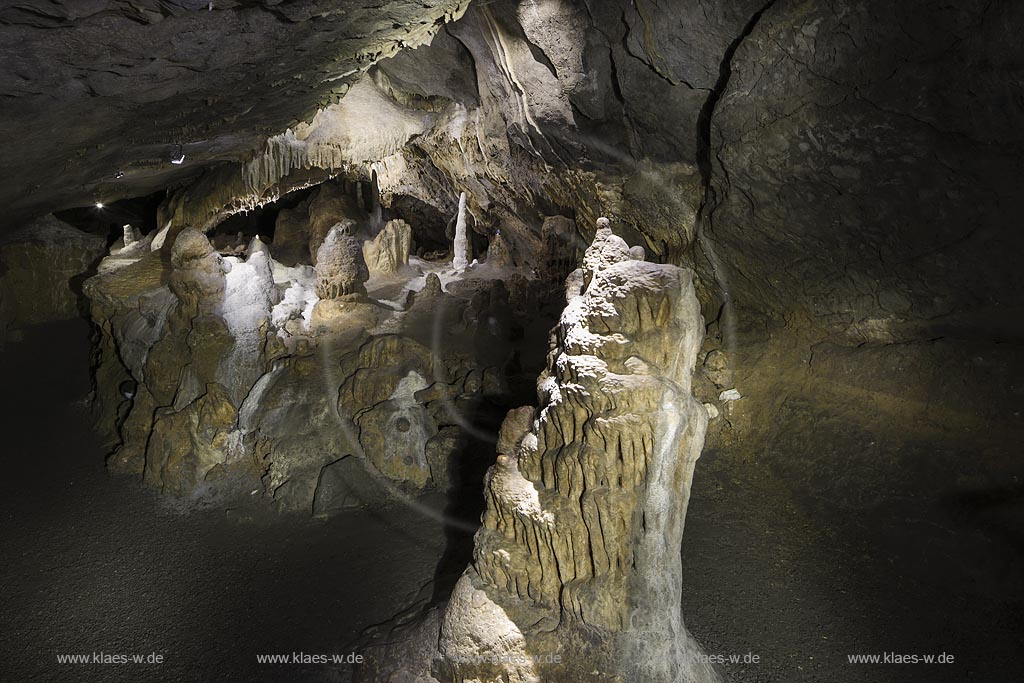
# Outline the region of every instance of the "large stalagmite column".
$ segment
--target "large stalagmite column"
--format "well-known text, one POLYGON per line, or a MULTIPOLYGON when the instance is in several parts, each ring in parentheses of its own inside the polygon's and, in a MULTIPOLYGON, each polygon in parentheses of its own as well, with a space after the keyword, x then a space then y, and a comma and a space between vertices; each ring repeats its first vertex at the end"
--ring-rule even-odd
MULTIPOLYGON (((582 266, 567 278, 567 305, 555 330, 547 369, 538 381, 539 409, 521 408, 508 413, 499 436, 498 455, 485 480, 486 511, 475 539, 474 561, 459 581, 443 614, 435 614, 411 642, 439 644, 429 664, 433 680, 458 683, 503 681, 672 683, 720 680, 683 624, 680 544, 693 470, 703 444, 708 414, 691 393, 691 377, 704 329, 689 270, 637 260, 603 218, 582 266)), ((391 652, 391 671, 407 673, 414 654, 391 652)))
POLYGON ((456 272, 461 272, 465 271, 469 263, 469 247, 468 243, 466 217, 467 210, 466 206, 467 202, 467 195, 463 191, 460 196, 453 247, 454 254, 453 259, 453 266, 456 272))

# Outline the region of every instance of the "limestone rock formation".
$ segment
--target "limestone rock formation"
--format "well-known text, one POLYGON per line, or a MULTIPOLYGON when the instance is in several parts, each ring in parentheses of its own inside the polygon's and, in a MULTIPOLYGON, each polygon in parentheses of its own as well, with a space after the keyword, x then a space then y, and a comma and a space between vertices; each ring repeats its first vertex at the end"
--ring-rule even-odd
POLYGON ((224 262, 204 234, 194 229, 188 228, 179 233, 172 246, 170 259, 172 270, 169 281, 170 289, 178 298, 184 308, 193 313, 209 313, 219 308, 224 296, 226 285, 224 262))
POLYGON ((565 278, 577 267, 578 259, 577 251, 582 251, 577 243, 579 238, 575 221, 562 216, 549 216, 544 219, 541 230, 541 238, 544 244, 542 257, 541 270, 550 280, 557 282, 564 282, 565 278))
POLYGON ((361 224, 366 222, 367 214, 357 206, 355 198, 345 190, 342 184, 334 182, 320 184, 311 198, 308 207, 308 231, 307 236, 309 253, 314 265, 318 262, 318 250, 330 232, 339 222, 350 226, 350 232, 353 236, 359 231, 361 224))
MULTIPOLYGON (((355 505, 384 505, 398 493, 415 493, 431 488, 445 489, 459 483, 456 456, 463 451, 477 408, 491 400, 504 400, 509 388, 504 374, 511 358, 509 298, 502 282, 479 278, 458 282, 457 293, 444 292, 436 273, 420 277, 411 265, 402 276, 425 283, 403 312, 368 298, 363 287, 368 275, 359 241, 351 236, 349 223, 334 226, 318 250, 317 267, 279 265, 263 240, 237 241, 242 251, 222 257, 202 232, 189 228, 169 234, 166 249, 134 253, 89 279, 85 288, 99 332, 93 409, 105 443, 110 447, 109 470, 137 476, 156 488, 186 499, 201 495, 246 496, 255 489, 274 508, 323 514, 355 505), (436 337, 435 322, 443 322, 436 337)), ((382 232, 380 262, 396 263, 408 246, 410 226, 396 220, 382 232)))
POLYGON ((0 329, 21 327, 44 322, 74 318, 84 313, 84 305, 79 300, 81 282, 96 266, 105 249, 104 238, 85 233, 70 226, 52 216, 47 216, 8 234, 0 234, 0 329))
POLYGON ((489 243, 487 255, 487 262, 498 267, 507 269, 514 268, 516 264, 511 252, 511 248, 507 240, 499 230, 491 239, 489 243))
POLYGON ((123 227, 122 248, 125 249, 129 249, 135 245, 139 240, 139 236, 136 230, 129 224, 125 224, 123 227))
POLYGON ((309 251, 309 223, 308 212, 309 198, 295 207, 282 209, 277 216, 274 231, 273 244, 274 259, 286 266, 294 266, 298 264, 312 264, 312 257, 309 251))
POLYGON ((339 409, 344 415, 351 415, 358 428, 359 439, 363 451, 377 470, 393 481, 410 483, 414 488, 422 488, 431 478, 430 467, 426 458, 427 443, 439 430, 425 403, 416 395, 437 381, 447 383, 442 369, 434 367, 434 355, 430 349, 408 338, 395 335, 377 336, 361 348, 357 357, 342 367, 348 376, 341 385, 339 409))
POLYGON ((388 671, 403 670, 410 680, 567 682, 617 680, 663 682, 720 680, 682 624, 680 547, 692 473, 703 444, 708 412, 692 395, 691 379, 704 327, 688 270, 632 259, 627 246, 603 221, 580 269, 567 280, 566 307, 553 334, 554 348, 538 384, 539 409, 523 408, 509 412, 498 439, 498 455, 485 480, 486 510, 476 539, 473 563, 459 581, 441 619, 428 620, 409 643, 414 651, 425 643, 438 643, 429 672, 416 672, 396 663, 409 654, 400 648, 372 650, 365 680, 387 680, 388 671))
POLYGON ((467 234, 467 194, 464 192, 460 194, 453 244, 453 266, 456 272, 462 272, 467 268, 471 257, 471 252, 467 234))
POLYGON ((412 244, 412 227, 403 220, 397 219, 388 222, 377 236, 363 244, 363 254, 371 276, 379 274, 390 275, 397 273, 407 264, 412 244))
POLYGON ((355 294, 365 294, 365 282, 370 278, 361 245, 352 234, 352 223, 338 223, 330 229, 316 253, 317 294, 323 300, 332 299, 355 294))
POLYGON ((94 318, 101 331, 95 407, 99 424, 116 447, 108 462, 111 471, 141 475, 145 481, 171 494, 190 495, 218 476, 237 475, 254 482, 263 473, 260 460, 239 446, 238 409, 266 365, 266 333, 277 294, 270 264, 265 252, 257 251, 246 261, 218 255, 203 232, 186 228, 175 237, 166 264, 160 253, 152 252, 123 267, 101 273, 85 283, 94 318), (117 388, 125 381, 134 382, 138 392, 124 398, 117 388))

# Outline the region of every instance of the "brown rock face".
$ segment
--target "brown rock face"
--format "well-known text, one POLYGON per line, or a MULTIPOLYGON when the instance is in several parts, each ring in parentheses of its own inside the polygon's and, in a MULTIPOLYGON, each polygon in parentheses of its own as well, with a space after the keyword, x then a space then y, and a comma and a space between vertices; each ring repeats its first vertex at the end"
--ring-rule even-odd
MULTIPOLYGON (((627 245, 604 226, 586 254, 585 269, 575 271, 567 281, 567 305, 553 334, 556 344, 537 386, 541 409, 522 408, 509 412, 498 438, 498 458, 485 479, 486 512, 475 542, 474 562, 459 581, 440 624, 440 639, 431 674, 439 681, 718 681, 718 676, 700 657, 700 648, 685 630, 680 612, 681 592, 680 544, 693 469, 702 447, 708 416, 691 393, 690 382, 704 327, 688 270, 631 259, 627 245)), ((438 638, 425 624, 423 638, 438 638)))
POLYGON ((171 290, 179 299, 185 308, 197 312, 202 311, 208 313, 214 311, 222 301, 226 286, 225 275, 220 256, 216 253, 207 237, 201 232, 191 228, 182 231, 177 237, 171 249, 171 264, 173 268, 169 283, 171 290))
MULTIPOLYGON (((236 427, 238 405, 249 389, 243 368, 258 367, 265 361, 261 350, 249 351, 232 315, 221 315, 226 298, 232 300, 232 312, 243 309, 225 261, 214 251, 206 235, 191 228, 179 233, 170 249, 169 265, 154 251, 127 265, 98 275, 85 283, 85 291, 90 300, 92 317, 100 329, 95 407, 100 428, 117 430, 117 434, 105 434, 117 446, 107 463, 113 472, 141 475, 146 482, 171 494, 191 494, 211 476, 231 470, 255 479, 261 467, 250 458, 243 458, 236 427), (128 393, 122 389, 127 381, 134 388, 128 393)), ((245 266, 236 263, 237 277, 245 266)), ((253 259, 266 261, 262 252, 253 259)))
POLYGON ((426 458, 427 441, 437 433, 437 426, 423 402, 415 395, 435 382, 434 358, 431 350, 405 337, 394 335, 383 335, 372 339, 342 368, 352 367, 352 372, 341 385, 339 407, 341 414, 352 416, 358 428, 358 437, 363 451, 377 470, 394 481, 405 481, 421 489, 430 479, 430 468, 426 458))
POLYGON ((491 239, 488 247, 487 262, 503 268, 512 268, 516 266, 510 245, 499 230, 491 239))

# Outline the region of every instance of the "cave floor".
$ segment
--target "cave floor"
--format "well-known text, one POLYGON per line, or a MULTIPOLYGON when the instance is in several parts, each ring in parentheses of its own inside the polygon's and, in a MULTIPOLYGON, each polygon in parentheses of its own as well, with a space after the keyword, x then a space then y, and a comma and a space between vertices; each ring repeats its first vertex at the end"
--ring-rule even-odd
POLYGON ((906 498, 852 513, 795 491, 765 463, 730 464, 728 455, 713 449, 704 452, 696 470, 683 542, 683 613, 688 627, 710 655, 761 655, 758 665, 737 664, 721 667, 734 683, 788 681, 887 683, 891 682, 1024 681, 1024 575, 1024 501, 1019 490, 988 497, 939 490, 926 499, 906 498), (886 655, 953 655, 948 664, 850 663, 848 655, 886 655))
MULTIPOLYGON (((82 321, 36 328, 0 353, 3 376, 4 472, 0 502, 4 554, 0 572, 0 681, 337 681, 341 672, 326 665, 258 665, 256 654, 347 654, 359 632, 410 605, 432 579, 447 542, 440 523, 405 508, 384 514, 348 513, 325 520, 224 512, 223 506, 184 510, 131 481, 107 477, 83 402, 88 392, 88 325, 82 321), (58 654, 163 654, 163 664, 58 664, 58 654)), ((1019 544, 1003 564, 980 569, 969 587, 962 585, 965 568, 943 552, 971 553, 977 540, 970 530, 893 509, 882 533, 867 519, 815 517, 770 474, 754 468, 741 477, 722 455, 710 450, 698 466, 684 543, 684 608, 688 626, 711 654, 758 654, 760 663, 723 667, 733 681, 1007 681, 1024 679, 1021 662, 1006 655, 1020 651, 1020 596, 1001 593, 1007 582, 996 580, 1022 555, 1019 544), (957 662, 947 666, 850 665, 847 653, 954 653, 957 662), (906 550, 922 522, 953 530, 941 553, 919 554, 906 550)))

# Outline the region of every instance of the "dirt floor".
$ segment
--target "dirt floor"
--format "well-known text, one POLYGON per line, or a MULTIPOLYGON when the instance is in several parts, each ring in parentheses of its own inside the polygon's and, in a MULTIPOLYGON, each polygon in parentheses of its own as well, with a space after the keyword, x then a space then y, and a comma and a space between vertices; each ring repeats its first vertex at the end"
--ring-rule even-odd
MULTIPOLYGON (((1024 680, 1024 545, 1007 542, 1000 530, 1010 519, 1010 506, 967 510, 947 506, 943 500, 895 502, 868 515, 827 517, 805 498, 789 494, 785 485, 766 470, 745 479, 737 479, 721 454, 710 451, 698 467, 684 538, 684 615, 688 626, 710 654, 759 654, 759 663, 723 666, 733 682, 911 682, 932 683, 959 681, 1009 682, 1024 680), (848 655, 954 655, 952 664, 852 664, 848 655)), ((1019 516, 1020 497, 1012 504, 1019 516)))
MULTIPOLYGON (((89 390, 87 324, 79 322, 35 329, 1 353, 4 476, 0 479, 3 559, 0 569, 0 681, 336 681, 341 671, 329 666, 259 664, 257 654, 345 654, 358 633, 403 609, 430 583, 449 540, 439 522, 410 510, 347 514, 326 520, 255 515, 244 510, 185 510, 131 481, 106 476, 83 403, 89 390), (59 664, 58 655, 162 654, 162 664, 59 664)), ((757 655, 759 663, 723 666, 733 681, 983 681, 987 683, 1024 680, 1021 576, 1024 541, 1019 532, 1020 491, 887 501, 857 515, 823 512, 820 503, 792 491, 775 469, 756 461, 740 467, 723 451, 710 448, 698 467, 684 542, 684 611, 688 626, 711 654, 757 655), (953 654, 954 664, 849 664, 847 654, 953 654)))

